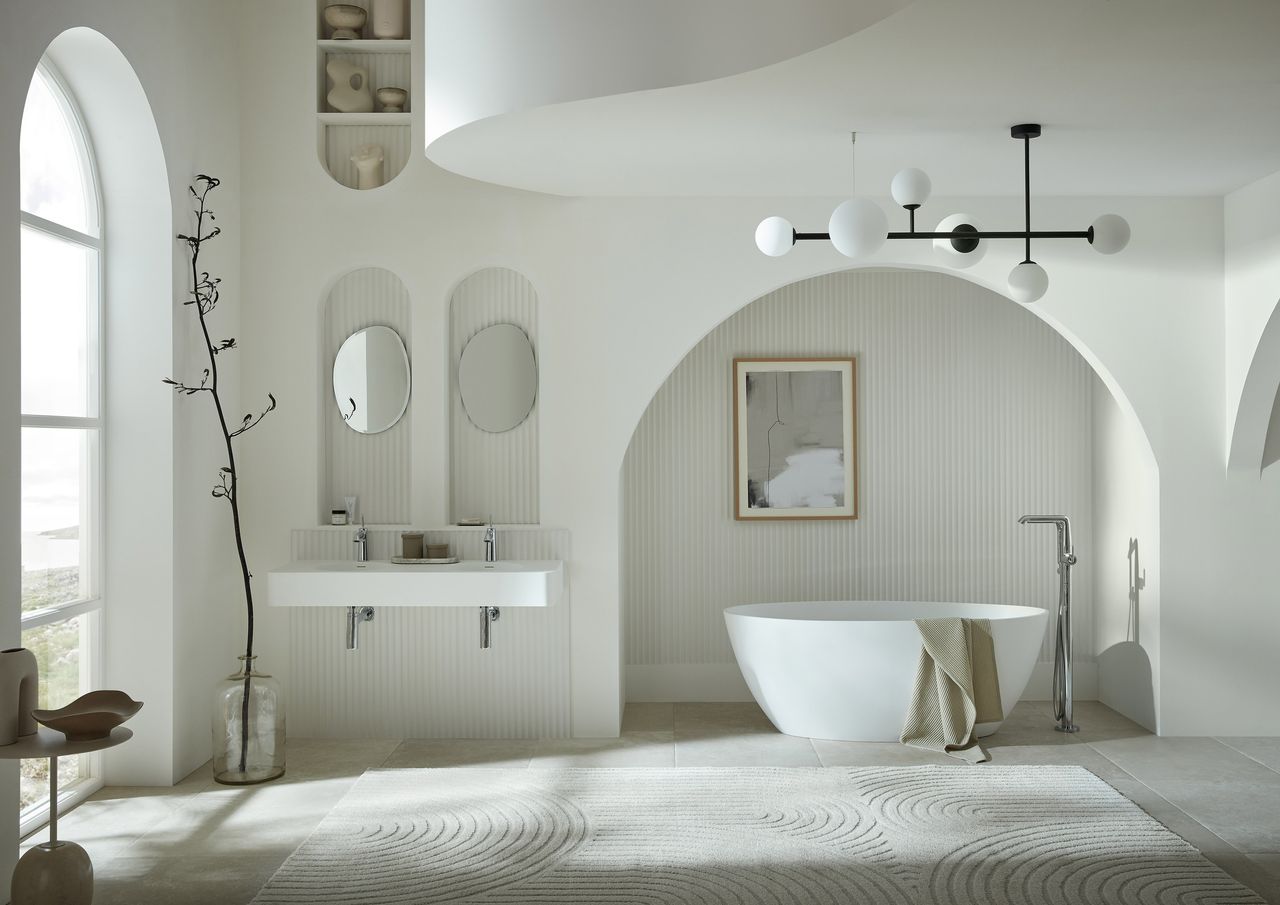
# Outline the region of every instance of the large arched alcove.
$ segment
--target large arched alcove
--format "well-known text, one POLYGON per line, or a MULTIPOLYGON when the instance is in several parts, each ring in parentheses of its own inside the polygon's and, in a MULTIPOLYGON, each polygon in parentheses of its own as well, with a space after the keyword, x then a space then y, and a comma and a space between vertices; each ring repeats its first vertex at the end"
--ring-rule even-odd
POLYGON ((80 106, 92 142, 100 177, 105 241, 103 327, 105 357, 103 378, 105 531, 104 678, 110 687, 127 688, 149 705, 135 720, 139 740, 126 757, 109 756, 105 765, 107 781, 119 783, 155 783, 171 774, 174 726, 175 674, 157 661, 155 652, 172 650, 174 618, 174 418, 172 394, 159 380, 175 370, 175 291, 185 290, 186 278, 174 271, 176 244, 171 233, 172 211, 164 152, 148 98, 131 64, 111 40, 89 27, 75 27, 60 33, 46 49, 80 106), (146 539, 145 543, 122 543, 126 538, 146 539))
MULTIPOLYGON (((725 606, 763 600, 846 599, 963 600, 1053 605, 1056 585, 1050 537, 1015 523, 1023 512, 1053 510, 1072 515, 1081 562, 1075 573, 1078 695, 1099 698, 1154 726, 1155 566, 1158 560, 1158 477, 1149 445, 1127 406, 1118 403, 1094 368, 1058 330, 1024 308, 969 280, 941 273, 884 269, 838 272, 791 283, 748 304, 705 335, 668 376, 637 425, 621 469, 621 594, 627 697, 632 700, 724 700, 745 696, 720 615, 725 606), (859 520, 749 524, 732 519, 732 359, 737 356, 847 356, 858 358, 859 520), (1135 590, 1129 568, 1147 569, 1147 587, 1135 590)), ((1044 694, 1052 650, 1046 642, 1030 693, 1044 694)))

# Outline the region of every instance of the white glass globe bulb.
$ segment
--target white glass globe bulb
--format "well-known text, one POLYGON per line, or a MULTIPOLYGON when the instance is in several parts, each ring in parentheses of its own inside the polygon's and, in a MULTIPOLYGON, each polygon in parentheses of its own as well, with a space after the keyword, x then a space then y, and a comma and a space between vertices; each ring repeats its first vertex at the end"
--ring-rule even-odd
POLYGON ((865 257, 875 253, 887 240, 888 222, 882 208, 867 199, 851 199, 841 203, 832 214, 829 223, 829 232, 832 243, 840 253, 851 258, 865 257))
POLYGON ((1103 254, 1113 254, 1123 250, 1128 244, 1131 234, 1130 226, 1124 218, 1114 214, 1106 214, 1096 218, 1091 227, 1093 234, 1091 242, 1093 249, 1103 254))
POLYGON ((792 224, 784 218, 776 216, 771 216, 761 221, 755 232, 755 241, 760 251, 769 256, 779 256, 784 255, 790 251, 794 244, 794 233, 792 224))
POLYGON ((917 168, 908 168, 897 173, 891 183, 891 194, 895 201, 904 208, 921 206, 927 199, 931 191, 931 180, 925 172, 917 168))
POLYGON ((1010 295, 1016 301, 1023 304, 1030 304, 1041 298, 1047 290, 1049 281, 1047 273, 1039 264, 1029 261, 1017 264, 1010 273, 1008 281, 1010 295))
MULTIPOLYGON (((961 251, 955 247, 950 239, 943 238, 933 240, 934 251, 946 265, 958 268, 968 268, 978 263, 984 256, 987 250, 988 244, 985 240, 976 240, 976 246, 967 251, 961 251)), ((935 231, 949 233, 961 228, 965 231, 981 231, 981 226, 972 216, 962 213, 947 216, 937 224, 935 231)))

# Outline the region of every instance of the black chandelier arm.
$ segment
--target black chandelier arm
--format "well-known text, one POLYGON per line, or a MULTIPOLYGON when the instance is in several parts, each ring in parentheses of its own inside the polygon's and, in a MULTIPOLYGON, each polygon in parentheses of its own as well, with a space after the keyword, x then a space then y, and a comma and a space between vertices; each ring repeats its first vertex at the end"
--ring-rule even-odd
MULTIPOLYGON (((1093 237, 1093 227, 1086 230, 959 231, 929 232, 889 232, 886 238, 890 240, 917 239, 965 239, 970 240, 993 239, 1016 239, 1028 242, 1032 239, 1084 239, 1092 243, 1093 237)), ((829 240, 831 235, 826 232, 799 232, 793 230, 794 241, 829 240)))

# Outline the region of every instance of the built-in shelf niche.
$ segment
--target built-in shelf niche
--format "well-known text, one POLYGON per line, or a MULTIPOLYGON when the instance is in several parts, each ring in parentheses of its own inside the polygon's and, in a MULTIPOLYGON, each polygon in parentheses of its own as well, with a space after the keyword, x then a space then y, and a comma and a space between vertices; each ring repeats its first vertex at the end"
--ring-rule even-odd
POLYGON ((318 153, 323 166, 337 182, 350 188, 358 188, 357 170, 351 158, 358 147, 372 144, 381 146, 383 153, 383 184, 389 183, 404 169, 410 157, 412 118, 416 100, 413 94, 412 39, 416 25, 410 0, 402 0, 406 34, 402 39, 377 39, 372 36, 372 0, 348 4, 365 9, 369 16, 359 39, 333 39, 324 18, 325 0, 317 0, 316 36, 316 120, 318 153), (368 70, 370 91, 374 94, 374 112, 344 113, 333 110, 327 101, 331 83, 326 66, 333 58, 346 60, 368 70), (401 112, 383 112, 375 93, 382 87, 400 87, 409 94, 401 112))

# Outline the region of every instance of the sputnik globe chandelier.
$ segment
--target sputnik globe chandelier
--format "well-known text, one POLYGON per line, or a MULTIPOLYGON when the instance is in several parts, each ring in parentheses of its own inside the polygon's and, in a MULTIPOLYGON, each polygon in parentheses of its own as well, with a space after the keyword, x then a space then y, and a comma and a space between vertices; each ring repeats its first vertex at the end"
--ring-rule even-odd
POLYGON ((938 253, 952 266, 967 268, 980 261, 986 250, 985 240, 1017 239, 1024 241, 1024 259, 1013 268, 1008 277, 1009 295, 1025 305, 1040 299, 1048 289, 1048 273, 1031 257, 1031 239, 1086 239, 1094 250, 1106 255, 1123 251, 1130 239, 1130 225, 1120 216, 1106 213, 1095 220, 1086 231, 1031 230, 1030 163, 1030 140, 1041 135, 1040 124, 1019 124, 1010 128, 1011 137, 1024 143, 1024 199, 1025 221, 1023 230, 994 231, 982 229, 973 217, 959 212, 943 219, 933 231, 916 231, 916 212, 928 198, 932 186, 928 175, 919 169, 903 169, 891 181, 891 195, 909 214, 909 229, 905 232, 890 232, 885 212, 869 199, 854 197, 839 204, 831 215, 828 232, 798 232, 784 217, 767 217, 757 227, 755 237, 758 248, 766 255, 780 256, 790 251, 797 241, 829 240, 839 252, 850 258, 864 258, 877 252, 887 240, 931 240, 938 253))

